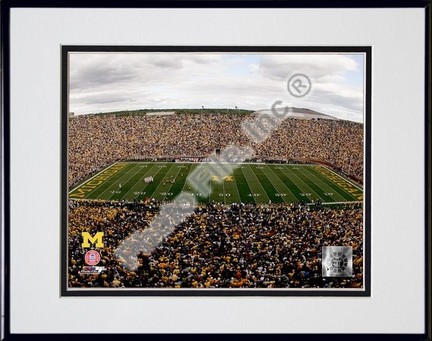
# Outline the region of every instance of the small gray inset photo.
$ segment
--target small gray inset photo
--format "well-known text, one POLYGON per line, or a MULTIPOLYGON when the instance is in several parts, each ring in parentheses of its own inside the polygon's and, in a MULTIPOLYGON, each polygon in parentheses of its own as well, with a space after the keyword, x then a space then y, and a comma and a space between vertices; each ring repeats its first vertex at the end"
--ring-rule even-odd
POLYGON ((352 270, 352 248, 348 246, 323 246, 322 253, 322 277, 353 277, 352 270))

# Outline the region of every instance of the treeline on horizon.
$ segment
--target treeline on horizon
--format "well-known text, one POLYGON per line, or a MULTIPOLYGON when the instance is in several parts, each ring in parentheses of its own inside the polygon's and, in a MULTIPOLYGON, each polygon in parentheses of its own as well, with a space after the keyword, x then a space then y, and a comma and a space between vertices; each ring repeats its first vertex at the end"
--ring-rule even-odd
POLYGON ((250 114, 254 112, 253 110, 240 109, 214 108, 202 108, 200 109, 149 109, 127 110, 110 112, 98 113, 91 113, 86 115, 93 116, 106 116, 110 115, 119 116, 143 116, 150 112, 150 113, 159 112, 175 112, 176 115, 193 114, 229 114, 246 115, 250 114))

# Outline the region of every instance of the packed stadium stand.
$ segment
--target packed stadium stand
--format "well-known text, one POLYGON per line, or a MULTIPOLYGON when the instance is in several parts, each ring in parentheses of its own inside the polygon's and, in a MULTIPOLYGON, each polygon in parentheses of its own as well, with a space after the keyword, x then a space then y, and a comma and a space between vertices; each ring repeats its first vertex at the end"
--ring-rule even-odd
POLYGON ((308 159, 319 160, 333 164, 347 174, 363 178, 363 124, 341 120, 288 118, 262 144, 255 144, 242 132, 241 123, 248 119, 253 119, 255 115, 219 114, 194 115, 181 114, 183 115, 150 116, 82 115, 69 119, 68 153, 69 163, 69 187, 73 186, 91 174, 116 161, 125 160, 137 160, 151 156, 208 156, 216 149, 232 144, 240 146, 250 146, 255 150, 255 155, 263 159, 279 158, 284 159, 308 159))

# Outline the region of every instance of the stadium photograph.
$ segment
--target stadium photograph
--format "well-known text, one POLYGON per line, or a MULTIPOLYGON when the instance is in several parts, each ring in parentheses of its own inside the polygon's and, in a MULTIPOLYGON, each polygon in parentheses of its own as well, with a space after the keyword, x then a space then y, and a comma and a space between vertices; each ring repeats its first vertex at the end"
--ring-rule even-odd
POLYGON ((324 50, 282 48, 274 49, 152 49, 79 48, 63 46, 64 90, 64 152, 65 223, 63 227, 62 280, 65 295, 165 295, 214 295, 344 295, 361 296, 368 292, 369 237, 366 209, 368 166, 365 161, 368 148, 367 133, 367 52, 360 48, 324 50))

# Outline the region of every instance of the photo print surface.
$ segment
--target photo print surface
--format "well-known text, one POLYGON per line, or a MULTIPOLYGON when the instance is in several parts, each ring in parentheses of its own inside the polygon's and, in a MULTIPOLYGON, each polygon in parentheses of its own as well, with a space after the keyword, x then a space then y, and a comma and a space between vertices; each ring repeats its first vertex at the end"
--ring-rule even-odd
POLYGON ((368 165, 370 120, 369 97, 370 50, 366 48, 153 48, 75 47, 63 47, 63 146, 64 206, 62 277, 63 295, 342 295, 363 296, 369 294, 369 272, 368 165))

